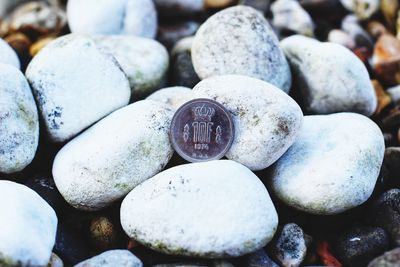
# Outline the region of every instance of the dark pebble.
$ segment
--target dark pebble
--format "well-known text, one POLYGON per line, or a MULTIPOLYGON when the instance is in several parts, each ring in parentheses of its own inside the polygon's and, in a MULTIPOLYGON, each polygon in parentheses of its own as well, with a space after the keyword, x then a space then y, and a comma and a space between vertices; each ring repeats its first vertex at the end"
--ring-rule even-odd
POLYGON ((173 56, 171 69, 172 75, 172 81, 175 86, 183 86, 193 88, 200 80, 194 69, 191 57, 191 51, 182 51, 173 56))
POLYGON ((374 227, 354 227, 341 234, 334 245, 335 254, 344 265, 350 267, 359 267, 366 266, 371 260, 380 255, 388 249, 389 245, 389 239, 386 233, 382 228, 374 227))
POLYGON ((393 245, 400 246, 400 189, 392 189, 382 194, 377 200, 375 200, 372 204, 370 208, 367 213, 366 221, 371 225, 381 227, 386 230, 388 234, 393 245))

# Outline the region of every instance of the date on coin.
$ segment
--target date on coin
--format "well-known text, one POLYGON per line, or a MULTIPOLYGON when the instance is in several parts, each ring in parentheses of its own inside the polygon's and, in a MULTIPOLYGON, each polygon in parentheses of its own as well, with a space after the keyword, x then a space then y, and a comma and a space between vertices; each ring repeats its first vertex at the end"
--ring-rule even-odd
POLYGON ((195 99, 186 103, 177 110, 172 120, 170 134, 171 141, 176 152, 184 159, 191 162, 196 162, 213 160, 217 160, 223 157, 227 152, 231 146, 234 138, 234 125, 230 114, 222 105, 215 101, 208 99, 195 99))

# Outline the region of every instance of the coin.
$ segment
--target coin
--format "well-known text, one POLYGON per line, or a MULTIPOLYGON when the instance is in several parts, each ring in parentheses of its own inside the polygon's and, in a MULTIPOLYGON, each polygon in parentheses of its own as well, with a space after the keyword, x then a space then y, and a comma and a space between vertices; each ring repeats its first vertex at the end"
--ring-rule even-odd
POLYGON ((234 137, 234 126, 230 113, 219 103, 209 99, 194 99, 181 106, 176 112, 172 120, 171 125, 170 136, 172 144, 175 150, 181 157, 190 162, 199 162, 204 161, 217 160, 223 157, 231 147, 234 137))

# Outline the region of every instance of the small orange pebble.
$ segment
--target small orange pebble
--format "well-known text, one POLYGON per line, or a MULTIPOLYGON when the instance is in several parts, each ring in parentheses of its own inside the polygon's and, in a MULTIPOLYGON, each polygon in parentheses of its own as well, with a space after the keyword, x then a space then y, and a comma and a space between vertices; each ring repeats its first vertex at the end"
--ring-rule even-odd
POLYGON ((386 93, 386 92, 378 80, 373 80, 371 81, 373 86, 374 87, 378 102, 377 108, 375 112, 375 114, 378 114, 391 103, 391 99, 390 95, 386 93))
POLYGON ((34 56, 43 48, 49 43, 55 39, 55 37, 51 36, 49 36, 41 39, 34 43, 30 46, 29 52, 32 57, 34 56))
POLYGON ((373 54, 372 60, 372 64, 375 72, 378 77, 385 81, 389 83, 396 84, 400 83, 400 40, 394 36, 390 34, 382 34, 376 43, 373 54))
POLYGON ((343 265, 331 254, 330 249, 329 243, 325 241, 320 241, 322 242, 318 242, 317 247, 317 253, 321 260, 325 266, 342 267, 343 265))

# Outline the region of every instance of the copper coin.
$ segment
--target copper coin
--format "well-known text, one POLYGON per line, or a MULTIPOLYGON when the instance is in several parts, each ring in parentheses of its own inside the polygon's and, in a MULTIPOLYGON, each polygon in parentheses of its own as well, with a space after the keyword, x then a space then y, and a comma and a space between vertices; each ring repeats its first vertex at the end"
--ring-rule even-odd
POLYGON ((170 138, 176 152, 187 161, 194 162, 217 160, 223 157, 231 147, 234 137, 234 125, 230 114, 222 105, 215 101, 208 99, 195 99, 186 103, 178 109, 173 118, 171 123, 170 138))

